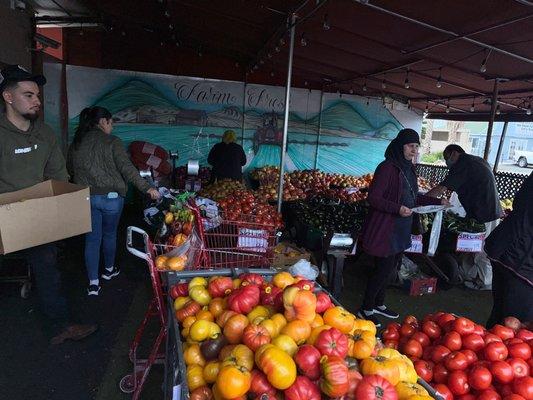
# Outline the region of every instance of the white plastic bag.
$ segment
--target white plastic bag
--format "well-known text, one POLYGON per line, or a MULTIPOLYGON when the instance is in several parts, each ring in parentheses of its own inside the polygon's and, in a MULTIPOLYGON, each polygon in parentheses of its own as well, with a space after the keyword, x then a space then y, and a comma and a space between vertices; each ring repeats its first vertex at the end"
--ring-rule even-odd
POLYGON ((437 212, 433 221, 432 227, 429 240, 428 252, 428 256, 433 256, 437 249, 440 237, 441 228, 443 216, 443 210, 437 212))
POLYGON ((314 280, 318 277, 319 272, 318 268, 310 263, 308 260, 301 259, 294 264, 294 265, 289 268, 289 272, 293 275, 298 275, 302 276, 306 279, 310 280, 314 280))

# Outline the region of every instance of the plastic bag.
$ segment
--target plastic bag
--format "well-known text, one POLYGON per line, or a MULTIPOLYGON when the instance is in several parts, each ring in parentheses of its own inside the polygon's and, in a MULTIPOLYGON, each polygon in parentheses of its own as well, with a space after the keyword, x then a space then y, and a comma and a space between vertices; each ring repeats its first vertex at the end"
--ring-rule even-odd
POLYGON ((298 275, 310 280, 314 280, 318 277, 319 272, 318 268, 310 263, 308 260, 301 259, 294 264, 294 265, 289 268, 289 272, 293 275, 298 275))
POLYGON ((437 212, 434 218, 432 226, 429 240, 428 253, 429 256, 433 256, 437 249, 439 242, 443 217, 443 210, 437 212))

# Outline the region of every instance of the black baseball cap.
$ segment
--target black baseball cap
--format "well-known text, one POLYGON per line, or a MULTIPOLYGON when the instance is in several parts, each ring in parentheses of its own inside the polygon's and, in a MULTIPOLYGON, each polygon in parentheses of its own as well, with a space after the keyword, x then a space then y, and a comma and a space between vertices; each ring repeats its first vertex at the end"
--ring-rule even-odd
POLYGON ((46 78, 42 75, 33 75, 21 66, 17 65, 8 65, 0 70, 0 93, 4 90, 5 86, 9 83, 16 82, 28 81, 32 81, 41 86, 46 84, 46 78))

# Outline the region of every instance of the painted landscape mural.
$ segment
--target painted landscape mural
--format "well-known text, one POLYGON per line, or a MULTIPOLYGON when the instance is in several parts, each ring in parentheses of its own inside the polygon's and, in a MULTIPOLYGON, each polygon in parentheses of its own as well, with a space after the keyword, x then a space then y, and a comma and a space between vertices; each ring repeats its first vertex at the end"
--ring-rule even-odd
MULTIPOLYGON (((219 141, 225 129, 233 129, 246 152, 248 161, 245 169, 250 170, 256 167, 279 164, 283 127, 285 88, 256 85, 245 85, 241 83, 118 71, 106 71, 82 67, 68 67, 67 74, 69 109, 69 131, 72 136, 77 125, 80 111, 87 106, 97 105, 110 109, 114 120, 114 134, 122 139, 126 145, 135 140, 145 140, 179 153, 178 164, 185 164, 190 159, 199 159, 201 164, 205 164, 210 148, 219 141)), ((320 91, 294 89, 291 97, 286 168, 290 170, 318 168, 325 171, 359 175, 372 172, 383 157, 387 144, 403 126, 393 114, 382 106, 381 100, 325 93, 322 100, 320 91)))

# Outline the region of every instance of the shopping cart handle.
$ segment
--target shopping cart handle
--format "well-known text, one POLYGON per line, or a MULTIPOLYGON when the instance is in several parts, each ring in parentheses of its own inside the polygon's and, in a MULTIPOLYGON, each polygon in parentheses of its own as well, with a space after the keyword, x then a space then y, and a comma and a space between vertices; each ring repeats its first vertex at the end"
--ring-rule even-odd
POLYGON ((127 241, 126 246, 128 251, 132 254, 147 261, 150 258, 149 245, 150 242, 148 234, 142 229, 134 226, 128 226, 127 231, 127 241), (133 232, 140 234, 143 238, 144 248, 145 251, 143 252, 133 247, 133 232))

